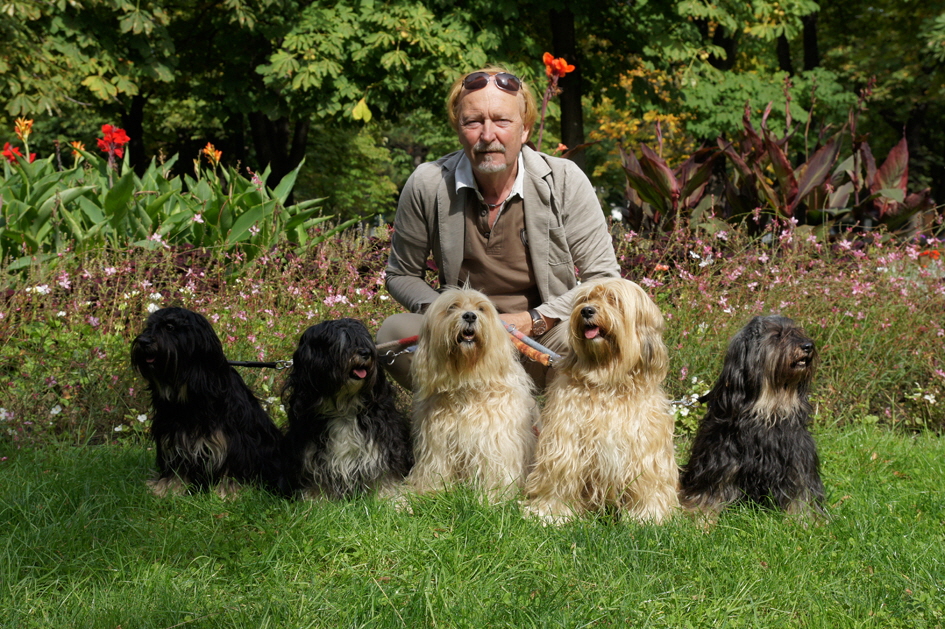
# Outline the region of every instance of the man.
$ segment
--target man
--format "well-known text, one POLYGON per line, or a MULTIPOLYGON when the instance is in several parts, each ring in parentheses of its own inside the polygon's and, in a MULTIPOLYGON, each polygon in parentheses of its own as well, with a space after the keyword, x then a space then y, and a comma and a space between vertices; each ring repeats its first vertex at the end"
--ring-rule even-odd
MULTIPOLYGON (((567 351, 567 325, 556 325, 570 316, 570 292, 576 285, 575 267, 582 280, 620 275, 605 217, 589 180, 573 162, 539 153, 525 146, 537 117, 535 98, 526 83, 499 67, 491 66, 464 76, 453 83, 447 99, 448 114, 463 149, 418 167, 407 182, 399 200, 386 275, 387 290, 409 312, 387 318, 376 335, 378 344, 418 334, 424 310, 439 295, 424 279, 431 252, 438 270, 440 286, 468 285, 486 294, 497 308, 503 320, 559 354, 567 351)), ((409 355, 400 356, 388 370, 394 379, 409 390, 409 355)), ((545 367, 528 361, 526 367, 540 389, 545 386, 545 367)))

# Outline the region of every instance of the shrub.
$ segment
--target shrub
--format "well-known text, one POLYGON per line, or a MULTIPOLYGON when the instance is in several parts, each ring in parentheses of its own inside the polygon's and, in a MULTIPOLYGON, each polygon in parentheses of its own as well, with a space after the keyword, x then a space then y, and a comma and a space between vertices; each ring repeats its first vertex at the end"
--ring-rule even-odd
MULTIPOLYGON (((202 152, 208 163, 194 162, 194 177, 170 175, 176 156, 161 164, 153 161, 140 178, 128 165, 128 156, 122 148, 127 139, 122 130, 104 124, 99 147, 107 153, 107 160, 86 150, 80 143, 73 143, 73 167, 63 169, 58 154, 34 161, 12 152, 5 162, 0 190, 0 262, 12 259, 7 270, 20 270, 35 260, 53 260, 58 253, 133 245, 152 249, 171 246, 219 247, 229 253, 240 253, 239 260, 248 261, 286 240, 298 250, 306 246, 313 237, 309 230, 332 217, 316 216, 318 199, 286 205, 302 164, 283 178, 275 189, 265 187, 270 169, 245 177, 234 168, 220 166, 220 153, 210 143, 202 152)), ((356 222, 357 218, 337 226, 334 231, 320 231, 314 237, 321 240, 356 222)))

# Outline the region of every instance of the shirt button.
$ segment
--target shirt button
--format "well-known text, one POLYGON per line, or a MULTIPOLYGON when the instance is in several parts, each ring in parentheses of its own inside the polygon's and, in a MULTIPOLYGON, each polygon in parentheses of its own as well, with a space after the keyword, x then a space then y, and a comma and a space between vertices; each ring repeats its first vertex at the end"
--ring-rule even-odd
POLYGON ((479 213, 480 216, 486 216, 488 212, 486 209, 481 209, 479 213))

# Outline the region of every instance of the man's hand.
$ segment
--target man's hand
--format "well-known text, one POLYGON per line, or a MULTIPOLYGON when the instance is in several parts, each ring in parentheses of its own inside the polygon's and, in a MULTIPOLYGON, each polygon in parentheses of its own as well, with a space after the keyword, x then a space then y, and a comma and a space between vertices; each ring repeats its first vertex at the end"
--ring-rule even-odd
MULTIPOLYGON (((515 326, 517 330, 528 336, 532 336, 532 324, 531 315, 527 312, 500 314, 500 317, 504 322, 515 326)), ((541 315, 547 324, 549 331, 558 321, 558 320, 541 315)))
POLYGON ((500 317, 505 323, 514 325, 516 329, 527 336, 530 336, 532 327, 532 322, 530 314, 527 312, 519 312, 517 313, 512 313, 500 314, 500 317))

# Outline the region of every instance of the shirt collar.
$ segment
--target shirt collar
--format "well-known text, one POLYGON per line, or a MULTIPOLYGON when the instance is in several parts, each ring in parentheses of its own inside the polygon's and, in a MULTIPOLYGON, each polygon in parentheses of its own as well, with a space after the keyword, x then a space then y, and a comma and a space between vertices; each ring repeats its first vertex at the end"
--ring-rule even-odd
MULTIPOLYGON (((455 189, 457 193, 463 188, 470 188, 474 190, 479 198, 482 199, 482 195, 479 191, 473 172, 471 163, 464 151, 460 158, 455 174, 455 189)), ((507 200, 511 199, 517 195, 524 198, 523 192, 524 184, 524 160, 521 150, 517 160, 517 175, 510 193, 507 200)))

